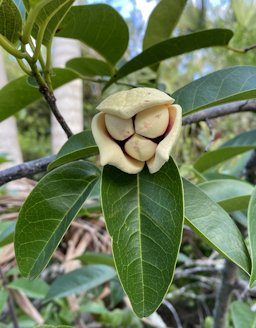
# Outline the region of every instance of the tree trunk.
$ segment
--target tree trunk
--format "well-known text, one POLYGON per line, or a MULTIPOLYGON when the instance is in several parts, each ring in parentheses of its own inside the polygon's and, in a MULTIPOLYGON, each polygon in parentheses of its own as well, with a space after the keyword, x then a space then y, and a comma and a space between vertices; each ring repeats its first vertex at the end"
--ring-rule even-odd
MULTIPOLYGON (((83 105, 82 82, 81 80, 76 80, 62 87, 55 91, 55 95, 57 99, 57 104, 60 111, 66 121, 71 129, 72 133, 77 133, 83 130, 83 105)), ((80 57, 80 45, 78 41, 61 38, 56 38, 53 43, 52 53, 53 59, 52 57, 53 66, 58 67, 64 67, 66 62, 70 59, 76 57, 80 57)), ((66 135, 58 123, 56 119, 52 115, 51 122, 52 144, 52 152, 56 154, 67 139, 66 135)))

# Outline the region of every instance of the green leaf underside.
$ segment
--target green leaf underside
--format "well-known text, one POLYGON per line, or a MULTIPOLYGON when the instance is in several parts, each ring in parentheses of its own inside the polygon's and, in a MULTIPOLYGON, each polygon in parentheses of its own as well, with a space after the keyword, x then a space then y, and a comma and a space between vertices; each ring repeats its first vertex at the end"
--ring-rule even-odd
POLYGON ((211 47, 216 46, 226 46, 233 35, 232 31, 225 29, 214 29, 198 32, 192 33, 188 35, 178 37, 169 39, 161 42, 152 46, 141 53, 125 64, 121 67, 107 84, 106 87, 107 87, 118 80, 138 70, 151 65, 158 63, 163 60, 186 53, 203 48, 211 47))
POLYGON ((255 313, 251 310, 249 305, 241 301, 234 301, 236 302, 232 302, 230 307, 231 311, 231 317, 234 327, 235 328, 255 328, 255 321, 256 317, 255 313))
POLYGON ((86 253, 76 258, 78 259, 84 264, 102 264, 110 266, 115 267, 114 261, 112 255, 108 254, 92 252, 86 252, 86 253))
POLYGON ((8 288, 20 291, 29 297, 37 299, 43 299, 46 295, 48 293, 49 287, 46 282, 40 279, 37 279, 32 281, 26 278, 19 278, 12 282, 13 283, 8 284, 8 288))
MULTIPOLYGON (((30 86, 27 82, 27 76, 24 76, 12 81, 5 86, 0 90, 0 122, 7 118, 11 116, 20 110, 31 104, 36 101, 42 98, 39 90, 35 88, 30 86)), ((53 87, 56 89, 66 83, 70 82, 78 77, 76 73, 68 69, 56 68, 54 71, 54 76, 52 76, 53 87)))
POLYGON ((67 141, 62 147, 58 153, 55 160, 49 164, 48 169, 49 171, 60 165, 79 159, 99 153, 98 152, 98 148, 94 140, 91 130, 85 130, 69 138, 67 141))
POLYGON ((59 276, 53 283, 50 287, 49 293, 46 297, 45 302, 57 298, 62 298, 71 295, 76 294, 80 294, 87 291, 91 289, 99 286, 115 277, 116 271, 112 268, 108 266, 104 265, 88 265, 63 275, 59 276))
POLYGON ((209 197, 216 202, 223 208, 228 212, 236 211, 238 210, 242 210, 248 207, 249 202, 251 195, 253 191, 253 187, 248 183, 241 181, 230 179, 219 179, 205 182, 198 185, 208 196, 209 197))
POLYGON ((201 156, 197 160, 194 165, 195 169, 201 172, 206 170, 237 155, 241 154, 245 152, 256 148, 256 130, 251 130, 253 131, 246 132, 239 135, 225 143, 218 149, 210 152, 205 153, 201 156))
POLYGON ((143 41, 143 50, 157 43, 169 38, 177 23, 181 15, 186 4, 187 0, 179 0, 181 1, 173 0, 161 0, 158 4, 154 9, 149 18, 146 30, 143 41))
POLYGON ((59 25, 64 18, 67 13, 74 2, 75 0, 55 0, 48 3, 47 3, 39 13, 36 19, 35 24, 33 28, 32 35, 36 38, 38 34, 38 30, 46 23, 50 16, 50 15, 54 15, 53 16, 48 23, 44 34, 43 41, 42 43, 47 46, 51 41, 54 36, 57 29, 59 25), (53 14, 55 10, 57 14, 53 14))
POLYGON ((71 163, 64 165, 47 174, 37 185, 30 194, 22 207, 20 212, 15 234, 15 248, 17 263, 22 275, 34 278, 44 269, 69 226, 79 211, 94 185, 98 174, 98 170, 93 164, 82 161, 71 163))
POLYGON ((183 180, 185 199, 185 214, 186 220, 190 227, 215 249, 226 258, 230 260, 236 264, 248 274, 250 273, 250 257, 242 236, 239 230, 232 219, 230 217, 221 207, 212 200, 198 187, 184 179, 183 180))
POLYGON ((94 58, 86 57, 78 57, 80 58, 76 58, 72 59, 66 63, 66 67, 75 71, 83 78, 95 76, 111 76, 113 73, 113 67, 109 64, 106 62, 94 58))
POLYGON ((112 239, 113 255, 121 283, 131 302, 134 312, 140 317, 148 316, 157 309, 169 288, 171 283, 176 263, 181 240, 183 221, 183 191, 178 169, 171 158, 156 174, 150 174, 146 168, 138 175, 129 175, 111 166, 105 166, 103 171, 101 191, 102 199, 102 205, 107 227, 112 239))
POLYGON ((127 47, 129 38, 129 34, 127 25, 119 13, 109 6, 104 4, 94 4, 96 5, 76 6, 72 7, 60 25, 56 36, 77 39, 83 42, 95 50, 112 64, 115 64, 123 55, 127 47))
POLYGON ((15 43, 17 42, 21 33, 22 29, 22 20, 21 15, 14 1, 12 0, 3 0, 0 4, 0 34, 1 34, 7 38, 10 42, 15 43))
POLYGON ((236 66, 234 67, 226 68, 207 75, 197 80, 192 82, 180 89, 174 92, 172 96, 175 100, 175 102, 181 106, 183 110, 183 114, 187 115, 193 112, 209 107, 234 101, 251 99, 256 97, 256 66, 236 66))
POLYGON ((251 198, 250 201, 248 209, 248 233, 250 245, 252 262, 252 268, 250 280, 250 287, 253 288, 256 286, 256 251, 255 253, 256 245, 256 188, 255 188, 251 198))

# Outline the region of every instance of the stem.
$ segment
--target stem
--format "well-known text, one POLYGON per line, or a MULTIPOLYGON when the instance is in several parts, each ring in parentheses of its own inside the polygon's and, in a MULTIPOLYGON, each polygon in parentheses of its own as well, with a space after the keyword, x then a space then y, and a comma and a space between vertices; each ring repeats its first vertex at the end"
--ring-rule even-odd
POLYGON ((61 114, 56 104, 56 99, 53 93, 50 92, 48 87, 46 86, 40 86, 39 90, 44 97, 50 108, 53 114, 65 132, 68 138, 70 138, 73 134, 71 130, 67 124, 64 118, 61 114))
POLYGON ((1 267, 0 268, 0 278, 2 279, 3 285, 6 289, 7 290, 9 295, 8 298, 8 302, 7 300, 8 305, 9 313, 11 317, 13 323, 13 327, 15 328, 19 328, 19 326, 15 311, 13 299, 11 292, 12 291, 9 291, 7 287, 6 288, 7 283, 6 281, 3 273, 1 267))
POLYGON ((22 70, 28 75, 30 76, 32 75, 32 71, 26 66, 22 60, 23 59, 20 59, 16 58, 17 62, 22 70))
POLYGON ((0 34, 0 45, 9 53, 15 57, 20 59, 28 57, 27 56, 27 54, 22 52, 15 48, 11 42, 4 36, 0 34))
POLYGON ((233 263, 225 259, 225 263, 222 274, 221 284, 218 291, 216 298, 215 306, 214 311, 214 321, 213 328, 225 328, 226 326, 227 317, 229 304, 232 292, 234 289, 237 276, 236 273, 236 265, 233 263))

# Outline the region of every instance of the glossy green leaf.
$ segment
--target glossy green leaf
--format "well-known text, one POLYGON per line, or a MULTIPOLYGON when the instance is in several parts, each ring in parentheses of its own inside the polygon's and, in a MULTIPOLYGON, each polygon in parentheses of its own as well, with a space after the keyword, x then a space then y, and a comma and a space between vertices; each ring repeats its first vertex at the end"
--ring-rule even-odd
POLYGON ((250 287, 252 288, 256 286, 256 232, 256 188, 255 188, 251 198, 250 201, 248 209, 248 233, 250 245, 252 261, 252 268, 250 280, 250 287))
POLYGON ((94 140, 91 130, 85 130, 69 138, 65 144, 62 147, 58 153, 55 160, 48 165, 48 170, 51 170, 56 167, 69 162, 96 154, 98 153, 98 148, 94 140))
POLYGON ((20 291, 29 297, 37 299, 41 299, 45 298, 46 294, 48 293, 49 287, 47 283, 40 279, 30 280, 26 278, 19 278, 8 284, 8 288, 20 291))
MULTIPOLYGON (((0 90, 0 122, 7 118, 11 116, 20 110, 31 104, 36 101, 42 98, 42 97, 38 89, 31 87, 27 82, 27 76, 24 76, 12 81, 5 86, 0 90)), ((55 89, 79 77, 75 72, 67 69, 56 68, 52 77, 53 86, 55 89)))
POLYGON ((256 66, 236 66, 223 69, 207 75, 190 83, 182 88, 174 92, 172 96, 175 100, 175 102, 181 106, 185 115, 186 115, 199 110, 217 105, 234 101, 251 99, 256 97, 256 66))
POLYGON ((88 46, 95 50, 111 63, 114 64, 122 57, 127 47, 129 38, 129 34, 127 25, 119 13, 109 6, 104 4, 94 4, 96 5, 75 6, 71 9, 61 24, 55 36, 77 39, 83 42, 88 46))
POLYGON ((108 265, 114 267, 115 267, 114 261, 112 256, 109 254, 100 253, 92 252, 86 252, 86 253, 76 258, 79 260, 84 264, 101 264, 108 265))
POLYGON ((250 271, 250 257, 246 246, 242 236, 239 230, 232 219, 230 217, 221 207, 212 200, 198 187, 184 179, 183 179, 185 198, 185 216, 188 225, 207 242, 216 250, 226 258, 230 260, 236 264, 248 274, 250 271))
POLYGON ((19 40, 19 37, 22 31, 22 20, 21 15, 14 1, 12 0, 3 0, 0 4, 0 34, 7 38, 10 42, 15 43, 19 40))
POLYGON ((105 166, 103 171, 101 192, 103 210, 107 227, 112 239, 113 255, 121 283, 131 302, 134 312, 140 317, 148 316, 157 309, 169 288, 174 272, 181 240, 183 221, 183 191, 178 169, 171 158, 156 174, 150 174, 146 168, 140 174, 134 175, 127 174, 111 166, 105 166))
POLYGON ((235 328, 254 328, 256 327, 255 322, 256 324, 256 314, 251 310, 249 305, 243 302, 238 300, 239 301, 232 302, 230 306, 231 312, 231 317, 234 327, 235 328))
POLYGON ((43 37, 42 43, 47 46, 51 41, 55 34, 61 22, 64 18, 67 13, 70 9, 75 0, 56 0, 52 1, 45 1, 45 5, 41 9, 37 15, 32 33, 35 38, 38 38, 40 32, 45 29, 43 37))
POLYGON ((16 225, 16 222, 1 222, 0 231, 0 247, 2 247, 13 242, 14 233, 16 225), (4 229, 1 229, 2 228, 4 229))
POLYGON ((143 48, 144 50, 157 43, 169 38, 177 23, 181 15, 186 4, 187 0, 179 0, 181 1, 173 0, 161 0, 158 4, 154 9, 149 18, 146 30, 143 41, 143 48))
POLYGON ((203 48, 211 47, 216 46, 226 46, 230 40, 233 34, 232 31, 225 29, 212 29, 199 32, 192 33, 187 35, 169 39, 156 44, 147 49, 122 66, 111 79, 106 86, 107 87, 118 80, 138 70, 151 65, 158 63, 163 60, 186 53, 203 48))
POLYGON ((20 211, 15 234, 15 250, 17 263, 22 274, 32 278, 36 277, 45 267, 49 261, 53 253, 60 242, 72 221, 76 216, 93 187, 96 181, 98 173, 98 169, 93 164, 82 161, 69 163, 62 166, 47 174, 37 185, 26 200, 20 211))
POLYGON ((72 59, 66 63, 66 67, 73 70, 77 73, 83 78, 95 76, 111 76, 113 73, 113 67, 109 64, 106 62, 94 58, 86 57, 79 57, 81 58, 76 58, 72 59))
POLYGON ((197 160, 194 165, 195 169, 201 172, 206 170, 237 155, 241 154, 245 152, 256 148, 256 129, 248 132, 243 133, 230 140, 222 145, 219 149, 205 153, 201 156, 197 160))
POLYGON ((115 277, 116 273, 114 269, 108 266, 104 265, 89 265, 60 276, 53 282, 50 288, 49 292, 45 300, 47 302, 52 299, 65 297, 70 295, 84 293, 91 289, 99 286, 115 277))
POLYGON ((230 179, 225 179, 221 180, 214 180, 205 182, 198 185, 210 198, 216 202, 223 208, 228 212, 246 209, 248 206, 251 195, 253 191, 253 187, 248 183, 242 181, 230 179))

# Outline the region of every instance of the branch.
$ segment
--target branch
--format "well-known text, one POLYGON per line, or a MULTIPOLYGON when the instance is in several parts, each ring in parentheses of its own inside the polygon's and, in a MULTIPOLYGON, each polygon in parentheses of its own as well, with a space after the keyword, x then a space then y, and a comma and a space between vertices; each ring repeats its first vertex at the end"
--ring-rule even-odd
POLYGON ((40 86, 39 90, 44 97, 50 108, 53 114, 65 132, 68 138, 72 136, 73 134, 71 130, 66 122, 64 118, 61 114, 56 104, 56 99, 54 95, 54 94, 49 91, 48 87, 44 86, 40 86))
POLYGON ((23 163, 4 170, 0 172, 0 186, 8 182, 19 179, 24 177, 28 177, 34 174, 42 172, 46 170, 49 163, 55 159, 55 155, 51 155, 53 156, 50 156, 35 160, 23 163))
POLYGON ((247 112, 256 112, 256 100, 251 100, 247 101, 240 101, 228 104, 221 105, 203 110, 189 115, 184 117, 182 121, 183 125, 189 125, 187 124, 197 123, 201 121, 205 121, 208 119, 212 119, 236 113, 247 112))
MULTIPOLYGON (((196 123, 207 120, 208 119, 212 119, 228 115, 235 113, 246 112, 256 112, 256 100, 252 100, 248 101, 241 101, 229 104, 222 105, 203 110, 184 117, 183 116, 182 124, 185 125, 196 123)), ((1 171, 0 174, 0 186, 8 182, 25 177, 31 176, 31 175, 45 171, 49 163, 54 160, 55 156, 49 156, 40 159, 24 163, 1 171)), ((50 102, 56 109, 55 98, 53 100, 51 95, 47 88, 46 95, 50 102)))

